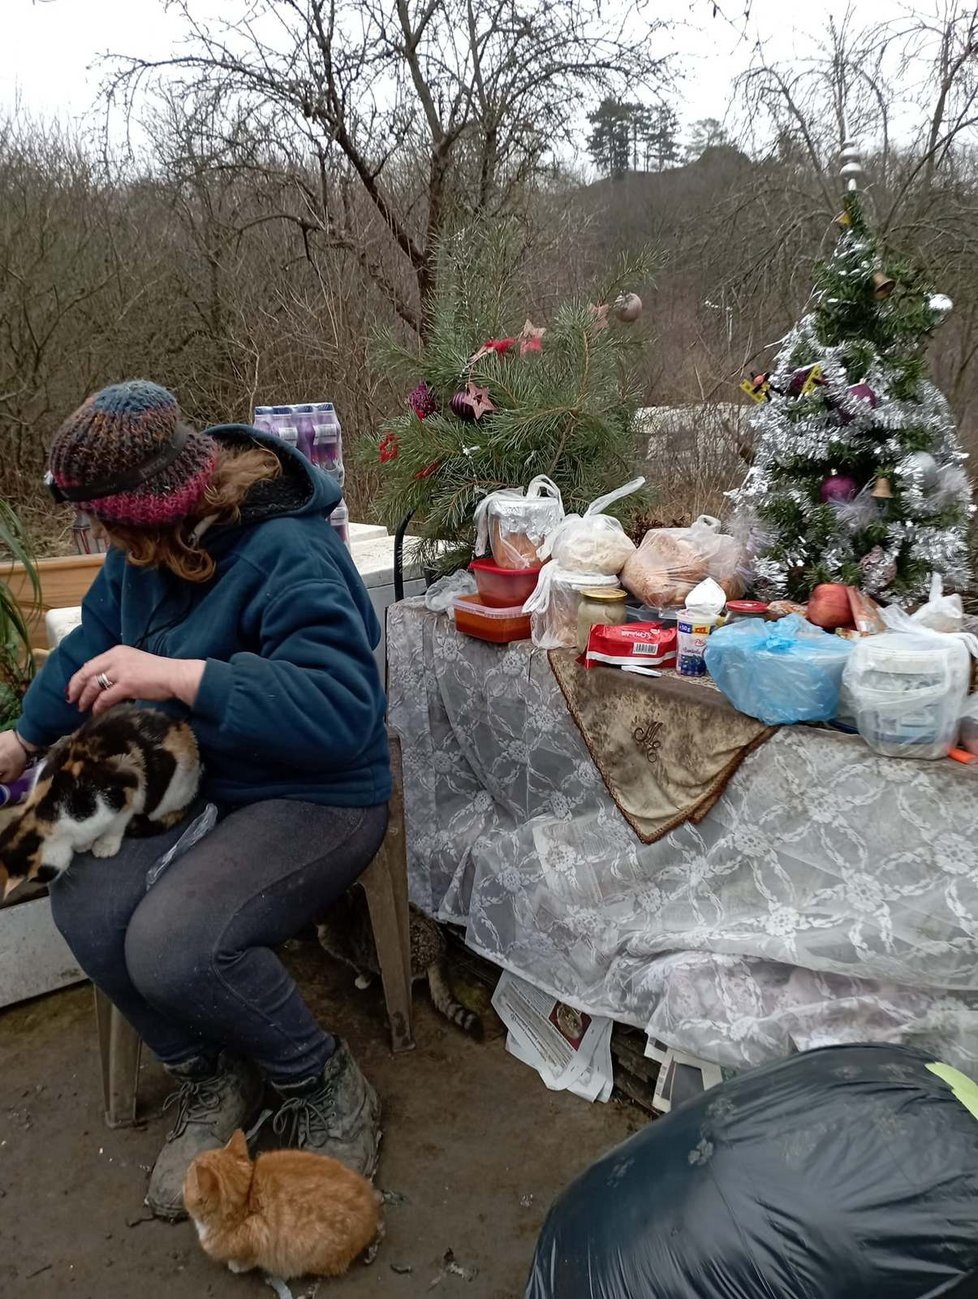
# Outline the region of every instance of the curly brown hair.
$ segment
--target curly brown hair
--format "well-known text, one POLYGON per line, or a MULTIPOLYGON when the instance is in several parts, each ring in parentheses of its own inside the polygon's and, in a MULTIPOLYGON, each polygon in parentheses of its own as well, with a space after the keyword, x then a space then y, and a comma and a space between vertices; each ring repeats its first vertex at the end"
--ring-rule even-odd
POLYGON ((193 582, 205 582, 214 575, 215 562, 195 533, 205 519, 210 525, 232 523, 240 519, 242 503, 256 483, 279 476, 282 471, 280 461, 273 451, 256 445, 244 446, 220 444, 214 473, 194 513, 176 524, 166 527, 142 527, 97 521, 101 531, 111 544, 125 551, 129 562, 135 566, 165 568, 178 577, 193 582))

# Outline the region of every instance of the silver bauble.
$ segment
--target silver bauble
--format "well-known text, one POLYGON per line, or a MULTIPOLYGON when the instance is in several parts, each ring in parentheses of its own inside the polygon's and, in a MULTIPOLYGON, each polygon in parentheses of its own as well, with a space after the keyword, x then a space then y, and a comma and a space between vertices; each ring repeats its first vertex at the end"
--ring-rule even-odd
POLYGON ((643 304, 641 298, 633 292, 622 292, 615 300, 614 307, 616 318, 625 323, 635 323, 643 313, 643 304))
POLYGON ((930 453, 923 451, 917 451, 907 455, 901 468, 919 483, 924 490, 930 490, 936 485, 938 473, 938 463, 930 453))

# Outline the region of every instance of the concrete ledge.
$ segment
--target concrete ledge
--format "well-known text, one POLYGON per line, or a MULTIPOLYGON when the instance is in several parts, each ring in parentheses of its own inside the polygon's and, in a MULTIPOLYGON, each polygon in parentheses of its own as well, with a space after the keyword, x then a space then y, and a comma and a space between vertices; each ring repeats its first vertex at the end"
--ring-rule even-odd
POLYGON ((82 981, 85 977, 52 920, 48 898, 44 896, 0 909, 0 1007, 4 1007, 82 981))

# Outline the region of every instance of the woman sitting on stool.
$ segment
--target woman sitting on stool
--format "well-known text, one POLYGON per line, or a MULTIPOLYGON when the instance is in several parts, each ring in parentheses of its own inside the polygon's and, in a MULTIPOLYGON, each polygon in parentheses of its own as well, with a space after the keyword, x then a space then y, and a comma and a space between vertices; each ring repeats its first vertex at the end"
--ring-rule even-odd
POLYGON ((17 730, 0 735, 0 782, 17 778, 30 758, 95 714, 125 700, 152 701, 191 720, 205 764, 204 796, 219 805, 220 821, 210 834, 176 860, 147 892, 146 876, 184 827, 147 839, 128 839, 110 863, 83 854, 50 886, 53 917, 85 973, 109 997, 179 1083, 168 1103, 175 1120, 151 1175, 147 1203, 159 1217, 181 1217, 184 1173, 195 1155, 225 1143, 259 1108, 267 1079, 280 1102, 272 1124, 282 1142, 331 1155, 369 1176, 376 1170, 380 1103, 345 1045, 319 1026, 273 949, 314 921, 368 866, 384 840, 391 783, 383 694, 373 655, 381 633, 366 591, 328 516, 341 498, 336 482, 283 442, 243 425, 224 425, 198 433, 183 421, 174 395, 153 383, 137 380, 106 388, 85 402, 63 425, 51 446, 49 482, 57 500, 69 500, 96 518, 113 546, 82 607, 82 622, 51 655, 27 693, 17 730))

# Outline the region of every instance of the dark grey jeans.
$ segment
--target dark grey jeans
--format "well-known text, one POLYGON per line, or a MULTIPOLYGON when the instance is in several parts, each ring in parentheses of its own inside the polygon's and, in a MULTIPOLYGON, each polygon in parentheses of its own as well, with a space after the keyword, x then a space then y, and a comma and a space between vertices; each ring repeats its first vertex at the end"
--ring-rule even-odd
POLYGON ((317 1023, 273 949, 314 921, 358 878, 379 849, 387 824, 387 806, 351 810, 276 799, 231 811, 202 841, 172 863, 147 893, 146 875, 187 826, 153 837, 126 839, 118 856, 107 860, 81 854, 50 888, 53 918, 84 972, 105 992, 164 1064, 179 1064, 225 1047, 258 1063, 272 1081, 293 1082, 319 1072, 335 1048, 334 1039, 317 1023))

